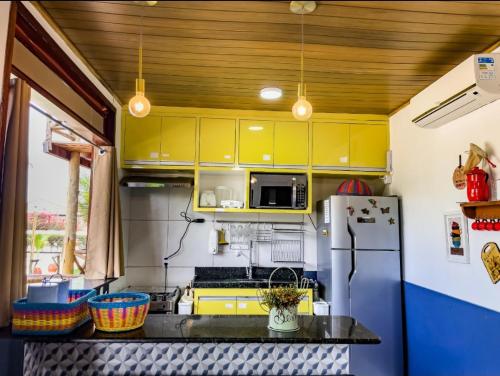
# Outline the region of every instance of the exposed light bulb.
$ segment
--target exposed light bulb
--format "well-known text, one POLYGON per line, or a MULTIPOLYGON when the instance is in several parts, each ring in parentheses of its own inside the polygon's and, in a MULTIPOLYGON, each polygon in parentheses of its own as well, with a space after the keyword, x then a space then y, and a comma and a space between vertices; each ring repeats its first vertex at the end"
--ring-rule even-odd
POLYGON ((144 96, 145 88, 145 81, 142 79, 136 79, 136 94, 129 102, 129 113, 135 117, 141 118, 147 116, 151 110, 151 106, 149 100, 144 96))
POLYGON ((141 93, 137 93, 129 102, 129 113, 135 117, 141 118, 146 116, 149 114, 151 107, 149 100, 141 93))
POLYGON ((134 103, 134 112, 138 113, 142 112, 145 106, 144 105, 142 102, 143 101, 138 101, 134 103))
POLYGON ((312 106, 307 100, 305 96, 299 96, 299 98, 295 103, 292 108, 292 113, 295 119, 303 121, 307 120, 311 117, 313 110, 312 106))

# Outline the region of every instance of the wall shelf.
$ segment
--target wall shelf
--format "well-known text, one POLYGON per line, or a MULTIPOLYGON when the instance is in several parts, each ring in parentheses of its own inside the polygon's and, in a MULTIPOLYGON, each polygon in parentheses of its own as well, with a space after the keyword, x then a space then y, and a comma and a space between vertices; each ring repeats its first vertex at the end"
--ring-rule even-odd
POLYGON ((470 202, 460 203, 463 214, 467 217, 471 219, 477 219, 475 218, 484 219, 500 219, 500 201, 484 201, 482 202, 470 202))

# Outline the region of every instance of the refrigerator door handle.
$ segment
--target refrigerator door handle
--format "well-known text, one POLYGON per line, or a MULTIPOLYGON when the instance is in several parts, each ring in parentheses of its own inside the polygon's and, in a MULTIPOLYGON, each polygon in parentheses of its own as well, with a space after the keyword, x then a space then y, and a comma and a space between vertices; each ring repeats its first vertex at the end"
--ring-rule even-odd
POLYGON ((350 235, 352 240, 351 249, 351 268, 350 272, 348 276, 349 285, 353 277, 356 272, 356 236, 351 227, 348 224, 348 231, 350 235))

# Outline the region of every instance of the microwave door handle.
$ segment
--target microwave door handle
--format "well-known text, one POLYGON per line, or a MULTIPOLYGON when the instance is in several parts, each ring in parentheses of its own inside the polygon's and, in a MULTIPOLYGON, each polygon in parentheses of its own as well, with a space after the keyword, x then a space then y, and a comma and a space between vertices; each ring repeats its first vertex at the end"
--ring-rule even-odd
POLYGON ((268 200, 269 205, 274 205, 274 207, 277 203, 276 197, 277 193, 276 189, 270 189, 269 192, 269 202, 268 200))
POLYGON ((292 208, 296 208, 298 206, 297 203, 297 186, 296 182, 293 182, 292 185, 292 208))

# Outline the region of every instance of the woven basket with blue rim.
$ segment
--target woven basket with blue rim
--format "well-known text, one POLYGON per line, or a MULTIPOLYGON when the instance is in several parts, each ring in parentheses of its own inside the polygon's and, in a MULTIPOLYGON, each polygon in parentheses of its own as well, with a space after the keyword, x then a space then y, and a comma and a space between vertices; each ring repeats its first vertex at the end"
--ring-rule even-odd
POLYGON ((142 293, 126 292, 116 293, 100 295, 92 298, 88 301, 91 316, 98 330, 109 332, 117 332, 133 330, 143 325, 149 309, 150 299, 149 295, 142 293))
POLYGON ((12 333, 22 335, 57 335, 69 333, 81 325, 90 320, 90 317, 87 305, 90 298, 96 295, 95 290, 69 290, 68 303, 28 303, 26 298, 17 300, 13 304, 12 333))

